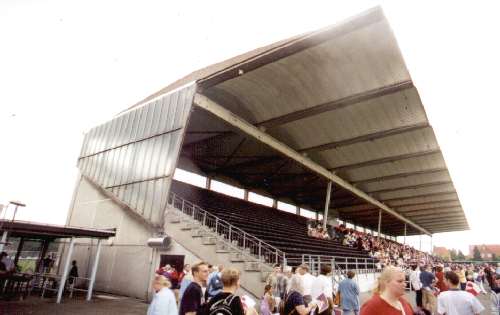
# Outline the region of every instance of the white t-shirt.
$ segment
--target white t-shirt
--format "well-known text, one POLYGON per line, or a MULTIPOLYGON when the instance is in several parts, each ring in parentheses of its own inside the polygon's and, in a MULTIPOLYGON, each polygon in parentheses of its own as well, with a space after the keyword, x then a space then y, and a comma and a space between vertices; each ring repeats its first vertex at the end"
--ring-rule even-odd
POLYGON ((420 281, 420 272, 417 268, 417 270, 413 270, 410 274, 409 280, 410 280, 412 287, 415 290, 420 290, 422 287, 422 285, 420 281))
POLYGON ((332 281, 331 277, 328 277, 324 275, 319 275, 315 280, 312 287, 311 294, 312 298, 315 299, 320 295, 323 293, 327 298, 332 298, 332 292, 333 290, 332 285, 332 281))
POLYGON ((311 293, 313 285, 316 279, 316 277, 315 277, 309 273, 305 273, 301 278, 302 278, 303 291, 303 295, 312 295, 311 293))
POLYGON ((437 301, 437 310, 438 314, 455 315, 465 315, 478 314, 482 312, 484 308, 478 300, 470 293, 465 291, 457 290, 452 290, 443 292, 438 296, 437 301))

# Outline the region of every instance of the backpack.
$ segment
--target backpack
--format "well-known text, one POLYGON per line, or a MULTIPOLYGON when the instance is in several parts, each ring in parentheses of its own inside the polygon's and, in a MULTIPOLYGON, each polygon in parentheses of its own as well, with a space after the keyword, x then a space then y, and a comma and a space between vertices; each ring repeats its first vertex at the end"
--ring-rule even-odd
POLYGON ((208 315, 232 315, 231 304, 236 296, 232 294, 231 294, 224 299, 223 299, 216 302, 212 305, 210 307, 208 311, 208 315))

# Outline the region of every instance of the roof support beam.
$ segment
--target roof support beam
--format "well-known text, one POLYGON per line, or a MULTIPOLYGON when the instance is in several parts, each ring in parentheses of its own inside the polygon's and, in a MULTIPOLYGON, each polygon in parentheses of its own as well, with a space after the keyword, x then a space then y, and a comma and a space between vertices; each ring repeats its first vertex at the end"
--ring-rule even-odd
POLYGON ((363 184, 375 182, 380 182, 395 179, 404 178, 412 176, 427 174, 431 174, 443 172, 447 172, 447 168, 434 168, 436 169, 431 169, 418 171, 401 173, 385 176, 380 177, 370 178, 359 180, 351 181, 352 184, 363 184))
POLYGON ((441 185, 452 184, 452 182, 447 180, 448 181, 442 181, 426 183, 416 185, 404 186, 393 188, 381 189, 379 190, 367 191, 367 193, 384 193, 397 191, 401 190, 414 189, 429 187, 431 187, 441 185))
POLYGON ((298 150, 298 152, 304 153, 302 152, 310 153, 317 152, 334 149, 338 147, 350 145, 361 142, 371 141, 382 138, 401 134, 418 130, 429 127, 429 124, 426 122, 421 122, 416 124, 405 126, 395 128, 368 134, 352 138, 319 145, 311 147, 298 150))
POLYGON ((459 225, 462 225, 467 226, 467 223, 464 218, 464 220, 450 221, 441 221, 429 222, 425 223, 426 226, 435 228, 438 227, 446 227, 450 226, 451 227, 459 225))
POLYGON ((194 104, 199 107, 204 109, 229 124, 237 128, 243 132, 302 165, 306 168, 331 181, 342 188, 350 191, 357 196, 377 206, 389 214, 410 225, 426 234, 430 234, 430 232, 408 219, 404 217, 386 205, 375 199, 359 189, 353 186, 349 183, 308 158, 299 153, 288 146, 272 137, 218 104, 214 102, 202 94, 196 93, 194 99, 194 104))
POLYGON ((414 205, 412 205, 392 206, 398 209, 398 211, 403 212, 418 210, 422 210, 439 209, 451 207, 459 207, 461 206, 459 202, 454 200, 451 201, 439 202, 430 203, 426 203, 414 205))
POLYGON ((365 101, 401 91, 406 89, 413 88, 413 84, 411 80, 397 82, 396 83, 371 90, 359 93, 336 100, 318 105, 277 117, 258 123, 257 126, 263 126, 267 128, 271 128, 303 119, 331 111, 336 110, 365 101))
POLYGON ((447 210, 457 210, 461 211, 462 208, 459 206, 450 206, 446 207, 432 208, 422 209, 418 209, 407 211, 401 211, 400 213, 407 215, 411 215, 415 213, 419 214, 422 213, 428 214, 432 213, 439 214, 444 211, 444 212, 447 210))
POLYGON ((432 230, 434 234, 437 233, 442 233, 451 232, 462 231, 469 230, 469 227, 467 226, 456 226, 458 227, 444 228, 433 228, 432 230))
POLYGON ((409 216, 407 217, 418 221, 419 222, 435 221, 437 220, 452 219, 450 218, 456 219, 465 220, 464 216, 452 211, 453 212, 444 212, 433 216, 428 214, 424 214, 418 215, 409 216))
MULTIPOLYGON (((422 197, 426 197, 439 196, 453 194, 456 196, 456 192, 454 191, 448 191, 444 192, 440 192, 428 194, 423 194, 410 196, 394 198, 386 199, 382 199, 381 201, 386 203, 389 202, 402 201, 415 198, 422 197)), ((444 200, 439 200, 435 202, 440 202, 444 200)))
POLYGON ((374 210, 379 209, 373 205, 364 203, 359 205, 343 207, 335 208, 333 209, 336 211, 349 213, 347 212, 354 212, 370 210, 374 210))
POLYGON ((381 164, 386 163, 407 159, 424 156, 440 153, 440 149, 436 148, 435 149, 431 149, 419 152, 412 153, 393 156, 372 160, 356 163, 334 167, 329 169, 331 171, 337 172, 349 170, 363 167, 381 164))

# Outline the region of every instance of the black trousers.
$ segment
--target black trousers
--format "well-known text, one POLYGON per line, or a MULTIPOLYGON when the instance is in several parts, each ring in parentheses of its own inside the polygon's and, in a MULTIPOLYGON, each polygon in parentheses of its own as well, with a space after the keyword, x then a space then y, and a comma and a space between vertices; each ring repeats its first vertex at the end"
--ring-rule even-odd
POLYGON ((418 307, 422 307, 422 291, 421 289, 419 290, 415 290, 416 296, 416 304, 418 307))

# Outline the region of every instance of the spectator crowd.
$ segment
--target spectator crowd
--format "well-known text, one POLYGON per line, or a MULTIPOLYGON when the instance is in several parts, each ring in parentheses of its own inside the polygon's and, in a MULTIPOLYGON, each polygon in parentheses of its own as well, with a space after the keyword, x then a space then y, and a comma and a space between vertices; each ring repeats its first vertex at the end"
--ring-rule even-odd
POLYGON ((263 295, 258 303, 246 295, 238 296, 236 292, 240 286, 240 272, 234 268, 226 268, 222 265, 212 266, 204 262, 200 262, 192 266, 185 265, 181 273, 169 265, 159 268, 152 284, 156 293, 148 309, 148 315, 166 314, 171 315, 254 315, 259 313, 263 315, 306 315, 310 314, 325 315, 339 314, 372 315, 378 314, 403 315, 439 314, 443 315, 480 314, 485 308, 476 297, 481 294, 500 294, 500 268, 486 264, 432 264, 420 262, 409 267, 403 266, 387 265, 381 272, 371 297, 364 304, 360 303, 360 290, 353 271, 347 271, 340 281, 334 281, 331 266, 326 264, 320 266, 319 275, 313 275, 306 263, 295 267, 275 265, 271 273, 267 276, 263 295), (415 291, 415 308, 408 300, 406 294, 408 289, 415 291))
POLYGON ((342 224, 335 226, 327 225, 325 230, 318 221, 310 220, 307 227, 309 237, 338 241, 344 246, 355 248, 361 251, 367 252, 370 256, 378 261, 378 269, 382 269, 387 266, 398 266, 406 269, 415 264, 425 262, 433 265, 443 261, 438 258, 430 255, 424 252, 417 250, 411 246, 402 244, 388 239, 377 237, 369 233, 360 232, 355 229, 349 228, 342 224))

